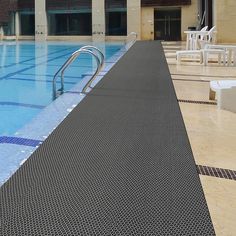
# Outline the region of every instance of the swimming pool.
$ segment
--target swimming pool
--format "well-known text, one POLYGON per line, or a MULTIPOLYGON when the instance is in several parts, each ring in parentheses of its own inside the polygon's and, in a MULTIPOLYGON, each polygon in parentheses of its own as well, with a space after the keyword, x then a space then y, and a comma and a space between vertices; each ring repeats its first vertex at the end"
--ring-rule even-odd
MULTIPOLYGON (((87 43, 49 42, 45 43, 23 42, 13 43, 3 43, 0 47, 0 85, 1 89, 0 96, 0 185, 4 182, 35 149, 58 123, 62 120, 71 109, 82 99, 79 94, 83 85, 88 80, 95 68, 95 64, 90 55, 82 54, 67 70, 65 74, 65 90, 71 91, 53 102, 52 89, 52 80, 54 75, 60 67, 73 52, 83 46, 92 43, 87 43), (56 116, 58 119, 54 122, 56 116)), ((105 68, 102 74, 106 73, 122 54, 122 43, 103 43, 95 45, 105 54, 105 68)), ((60 80, 57 81, 59 87, 60 80)))

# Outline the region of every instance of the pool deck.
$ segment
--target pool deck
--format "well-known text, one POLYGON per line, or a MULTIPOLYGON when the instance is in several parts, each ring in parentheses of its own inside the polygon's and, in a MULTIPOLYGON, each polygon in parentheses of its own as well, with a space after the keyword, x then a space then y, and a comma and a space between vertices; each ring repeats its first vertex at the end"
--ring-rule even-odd
POLYGON ((84 99, 53 132, 23 165, 0 189, 0 235, 209 235, 215 235, 185 127, 164 53, 160 42, 137 42, 104 77, 84 99))
MULTIPOLYGON (((202 65, 198 62, 183 61, 179 66, 176 62, 176 50, 185 50, 185 42, 163 42, 163 45, 169 68, 178 99, 181 100, 180 107, 193 152, 195 161, 198 167, 204 166, 204 170, 200 172, 200 178, 209 208, 215 231, 217 236, 235 236, 236 228, 235 220, 236 212, 236 147, 236 113, 218 109, 216 105, 212 105, 208 104, 209 100, 209 85, 212 80, 236 80, 236 66, 227 67, 210 62, 207 67, 202 65)), ((218 57, 213 56, 215 63, 218 57)))

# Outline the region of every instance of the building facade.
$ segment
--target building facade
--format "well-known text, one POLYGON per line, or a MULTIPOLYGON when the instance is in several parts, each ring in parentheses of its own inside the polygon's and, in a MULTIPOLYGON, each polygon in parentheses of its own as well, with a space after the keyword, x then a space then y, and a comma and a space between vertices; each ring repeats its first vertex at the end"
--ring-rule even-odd
POLYGON ((30 39, 43 40, 92 40, 96 41, 105 40, 123 40, 130 32, 134 31, 138 33, 139 39, 146 40, 164 40, 177 41, 185 39, 184 31, 191 27, 196 28, 200 28, 205 25, 211 27, 216 24, 218 35, 218 42, 236 42, 236 34, 231 28, 232 22, 236 22, 236 16, 234 13, 236 9, 236 0, 59 0, 0 0, 0 34, 2 38, 30 39))

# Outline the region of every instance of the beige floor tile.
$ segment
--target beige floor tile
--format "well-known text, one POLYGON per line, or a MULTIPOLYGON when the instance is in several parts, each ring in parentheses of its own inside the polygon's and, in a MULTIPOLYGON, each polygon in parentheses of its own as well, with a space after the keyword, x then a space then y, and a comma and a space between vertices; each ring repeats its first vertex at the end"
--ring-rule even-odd
MULTIPOLYGON (((214 105, 208 105, 185 103, 179 103, 193 152, 196 164, 228 169, 236 170, 236 113, 220 110, 214 105)), ((179 65, 176 64, 176 58, 171 55, 175 54, 174 49, 169 48, 174 45, 163 44, 166 51, 166 57, 169 67, 178 99, 189 100, 209 101, 209 81, 213 80, 236 79, 236 67, 230 67, 220 66, 215 63, 207 66, 200 65, 200 62, 184 62, 179 65)), ((216 232, 217 236, 236 236, 236 181, 206 176, 201 176, 201 181, 216 232)), ((185 46, 182 42, 177 45, 184 50, 185 46)))
MULTIPOLYGON (((179 99, 195 100, 202 101, 208 101, 209 99, 209 83, 207 82, 197 82, 185 81, 175 80, 173 81, 178 100, 179 99)), ((186 78, 184 79, 189 79, 187 78, 186 78)))
POLYGON ((200 177, 202 183, 205 195, 210 212, 213 223, 217 236, 236 236, 236 181, 228 180, 205 176, 200 177))
POLYGON ((216 106, 208 105, 190 104, 184 103, 180 103, 181 110, 194 155, 195 160, 197 164, 229 169, 236 170, 236 114, 226 111, 218 110, 216 106))
POLYGON ((174 64, 170 64, 169 67, 171 74, 179 74, 190 75, 201 76, 201 75, 213 77, 211 76, 222 76, 226 78, 227 78, 227 76, 235 77, 236 80, 236 67, 228 67, 215 65, 211 66, 205 66, 201 65, 198 63, 192 64, 188 62, 185 63, 188 65, 181 65, 183 64, 178 65, 174 64))
POLYGON ((185 80, 199 80, 204 81, 221 80, 226 80, 224 79, 231 80, 235 80, 236 78, 236 77, 228 75, 229 76, 210 76, 200 75, 202 76, 196 75, 183 75, 179 74, 181 75, 176 74, 178 75, 173 74, 172 77, 172 78, 176 80, 176 79, 185 80))

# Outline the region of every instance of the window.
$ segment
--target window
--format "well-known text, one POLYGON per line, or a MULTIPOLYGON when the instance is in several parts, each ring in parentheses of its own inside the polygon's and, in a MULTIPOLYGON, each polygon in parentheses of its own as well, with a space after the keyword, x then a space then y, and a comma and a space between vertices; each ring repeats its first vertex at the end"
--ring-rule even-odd
POLYGON ((49 35, 91 35, 92 33, 92 17, 91 13, 57 13, 55 14, 51 13, 49 14, 48 15, 49 35))
POLYGON ((12 13, 10 15, 8 24, 3 26, 4 35, 9 35, 7 36, 11 35, 15 35, 15 15, 16 14, 12 13))
POLYGON ((20 23, 21 35, 35 35, 35 15, 32 13, 21 13, 20 16, 20 23))
POLYGON ((111 36, 118 36, 127 35, 127 1, 125 0, 119 1, 114 1, 106 0, 106 35, 111 36))

